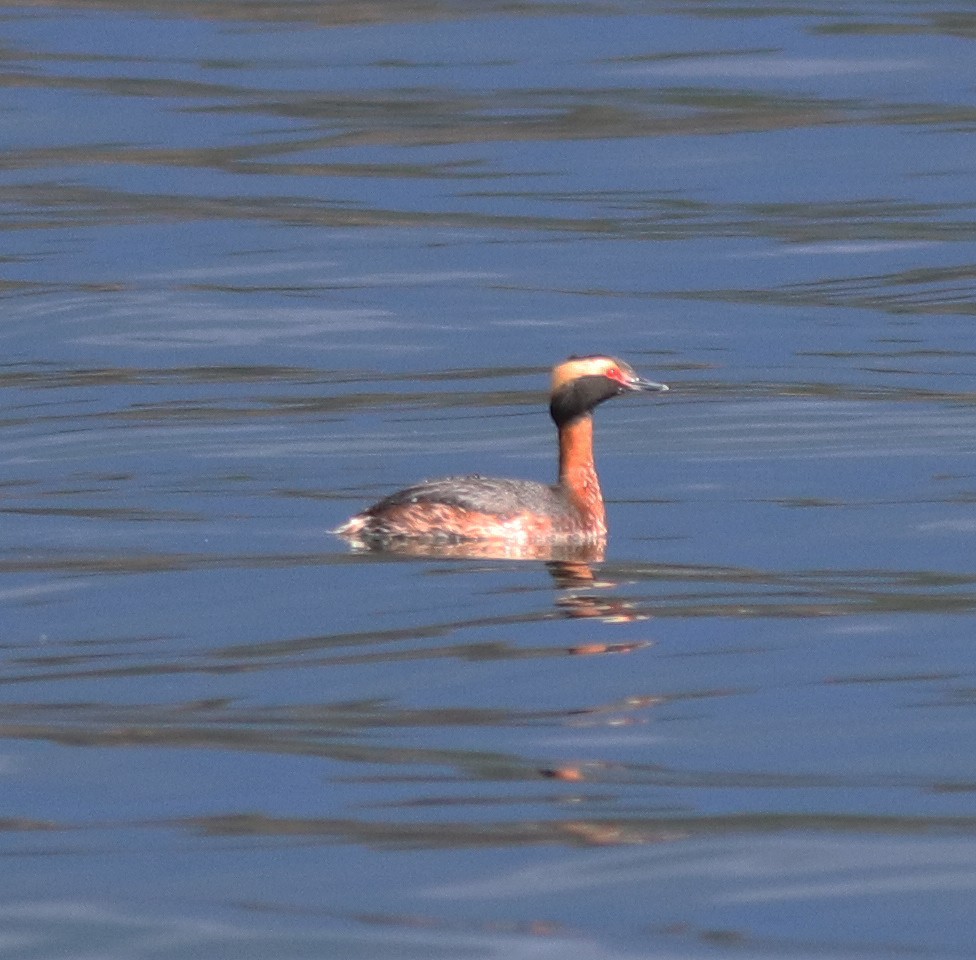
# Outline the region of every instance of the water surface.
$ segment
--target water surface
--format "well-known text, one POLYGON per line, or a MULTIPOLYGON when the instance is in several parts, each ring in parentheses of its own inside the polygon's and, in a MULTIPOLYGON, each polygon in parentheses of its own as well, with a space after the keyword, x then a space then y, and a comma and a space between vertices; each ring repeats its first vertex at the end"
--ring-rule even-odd
POLYGON ((5 151, 0 159, 0 338, 0 745, 1 951, 6 957, 781 957, 970 956, 974 845, 976 414, 973 13, 941 3, 458 3, 256 4, 119 2, 2 4, 5 151), (606 558, 593 564, 352 552, 328 531, 371 500, 426 475, 479 472, 548 479, 555 468, 545 397, 548 367, 568 353, 616 353, 673 389, 666 397, 621 399, 598 412, 598 453, 612 530, 606 558))

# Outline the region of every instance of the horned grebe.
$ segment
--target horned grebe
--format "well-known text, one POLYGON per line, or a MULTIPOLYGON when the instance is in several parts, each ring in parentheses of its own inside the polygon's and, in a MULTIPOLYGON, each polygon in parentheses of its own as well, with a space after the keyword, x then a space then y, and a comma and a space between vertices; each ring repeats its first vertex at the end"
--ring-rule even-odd
POLYGON ((600 402, 631 391, 668 391, 668 385, 640 379, 629 365, 611 357, 597 355, 580 357, 573 356, 553 368, 549 410, 559 432, 559 476, 555 486, 524 480, 492 478, 475 475, 430 480, 398 491, 351 518, 334 532, 357 544, 376 547, 410 538, 440 541, 506 541, 527 543, 596 543, 604 540, 607 532, 604 502, 593 458, 592 411, 600 402))

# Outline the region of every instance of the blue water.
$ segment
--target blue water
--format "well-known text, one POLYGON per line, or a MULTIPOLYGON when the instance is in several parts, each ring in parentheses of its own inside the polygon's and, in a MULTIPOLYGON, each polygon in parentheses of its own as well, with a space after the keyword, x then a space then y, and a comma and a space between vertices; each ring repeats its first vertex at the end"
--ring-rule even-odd
POLYGON ((940 3, 764 4, 166 4, 4 5, 0 414, 0 957, 520 957, 599 958, 971 956, 974 840, 976 417, 973 13, 940 3), (550 479, 554 440, 544 405, 549 367, 568 353, 616 353, 673 391, 607 403, 597 414, 598 458, 612 532, 604 561, 570 567, 536 561, 354 553, 329 531, 371 500, 422 477, 466 471, 550 479))

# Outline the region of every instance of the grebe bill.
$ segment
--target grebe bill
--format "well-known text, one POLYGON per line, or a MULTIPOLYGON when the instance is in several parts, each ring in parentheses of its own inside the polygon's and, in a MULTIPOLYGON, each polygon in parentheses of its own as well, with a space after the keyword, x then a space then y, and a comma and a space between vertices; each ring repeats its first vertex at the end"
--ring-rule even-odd
POLYGON ((532 481, 471 475, 429 480, 394 493, 356 515, 333 531, 356 545, 382 549, 383 543, 412 538, 446 542, 489 540, 536 542, 588 543, 604 540, 607 532, 604 502, 593 458, 593 434, 592 411, 601 402, 624 393, 668 391, 668 385, 641 379, 628 364, 608 356, 572 356, 552 369, 549 412, 558 429, 559 451, 558 483, 550 485, 532 481))

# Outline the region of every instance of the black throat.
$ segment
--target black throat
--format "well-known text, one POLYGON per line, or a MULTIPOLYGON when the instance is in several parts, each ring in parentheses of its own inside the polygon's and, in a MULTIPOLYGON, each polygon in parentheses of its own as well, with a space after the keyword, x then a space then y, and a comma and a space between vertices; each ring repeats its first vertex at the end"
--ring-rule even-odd
POLYGON ((579 378, 563 385, 552 395, 550 403, 550 415, 559 428, 577 419, 590 413, 596 405, 625 391, 620 384, 601 375, 587 375, 579 378))

